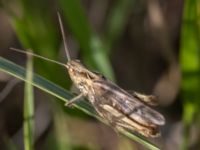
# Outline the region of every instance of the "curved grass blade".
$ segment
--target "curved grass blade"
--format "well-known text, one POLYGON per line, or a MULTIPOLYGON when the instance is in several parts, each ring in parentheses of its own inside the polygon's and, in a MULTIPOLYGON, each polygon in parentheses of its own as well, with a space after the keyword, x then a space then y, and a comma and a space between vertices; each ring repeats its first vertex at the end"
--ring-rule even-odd
MULTIPOLYGON (((73 96, 72 94, 61 87, 47 80, 36 74, 33 75, 33 80, 32 82, 28 81, 25 77, 25 69, 17 65, 12 62, 0 57, 0 71, 2 71, 11 75, 19 79, 30 83, 36 87, 58 98, 66 102, 68 100, 72 98, 73 96)), ((119 132, 124 135, 135 141, 136 141, 144 146, 149 149, 154 150, 158 150, 159 148, 146 140, 143 139, 138 136, 123 130, 120 130, 119 132)), ((107 124, 106 122, 101 119, 97 116, 95 111, 91 105, 88 102, 84 101, 80 101, 74 106, 88 114, 107 124)))

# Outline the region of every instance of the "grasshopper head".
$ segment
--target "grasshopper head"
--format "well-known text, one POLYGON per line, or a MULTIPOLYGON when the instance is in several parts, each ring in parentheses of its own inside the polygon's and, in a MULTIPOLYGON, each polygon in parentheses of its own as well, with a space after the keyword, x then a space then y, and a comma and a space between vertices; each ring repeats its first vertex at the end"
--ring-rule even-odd
POLYGON ((68 62, 66 66, 68 70, 70 77, 75 85, 82 91, 82 89, 90 90, 87 88, 91 87, 94 80, 100 80, 104 77, 102 75, 88 70, 79 60, 72 60, 68 61, 68 62))
POLYGON ((79 77, 83 79, 84 80, 88 79, 89 80, 93 80, 97 79, 104 78, 103 75, 99 74, 100 73, 93 72, 87 69, 80 61, 81 60, 72 60, 68 61, 68 62, 66 66, 71 77, 72 76, 77 78, 79 77))
POLYGON ((80 61, 81 60, 72 60, 68 61, 68 62, 66 66, 68 70, 69 74, 71 78, 76 78, 76 81, 78 78, 82 78, 82 80, 86 80, 83 78, 87 78, 87 75, 89 71, 80 61))

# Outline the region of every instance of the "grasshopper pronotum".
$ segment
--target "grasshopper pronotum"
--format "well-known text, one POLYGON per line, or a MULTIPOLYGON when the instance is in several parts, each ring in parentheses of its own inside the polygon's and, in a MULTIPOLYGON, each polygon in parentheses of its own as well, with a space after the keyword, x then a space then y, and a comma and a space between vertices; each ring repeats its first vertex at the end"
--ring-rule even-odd
POLYGON ((145 95, 135 92, 131 94, 107 79, 101 74, 93 72, 88 69, 78 60, 72 60, 70 57, 65 38, 65 35, 60 15, 58 13, 58 17, 61 30, 62 36, 64 43, 64 47, 68 61, 67 64, 63 64, 38 55, 29 52, 25 52, 18 49, 12 48, 10 49, 23 53, 27 53, 32 55, 58 64, 66 67, 71 79, 76 87, 80 90, 80 94, 72 99, 66 103, 66 106, 70 106, 78 100, 85 96, 93 106, 102 119, 109 123, 114 129, 119 130, 121 129, 131 131, 136 131, 141 134, 147 137, 156 137, 160 135, 159 126, 164 125, 165 123, 165 118, 159 113, 146 105, 155 105, 155 97, 151 95, 145 95))

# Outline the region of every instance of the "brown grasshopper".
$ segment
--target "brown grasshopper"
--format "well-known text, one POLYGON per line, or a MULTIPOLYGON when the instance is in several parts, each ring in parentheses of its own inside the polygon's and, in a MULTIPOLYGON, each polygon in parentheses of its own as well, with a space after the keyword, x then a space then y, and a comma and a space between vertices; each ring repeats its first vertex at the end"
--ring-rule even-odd
POLYGON ((71 60, 67 46, 65 36, 64 30, 60 15, 58 13, 58 17, 64 44, 64 46, 68 60, 67 64, 63 64, 35 54, 27 52, 24 52, 18 49, 12 48, 11 49, 19 52, 31 54, 32 55, 46 60, 51 61, 66 67, 71 79, 76 87, 80 90, 80 94, 72 99, 66 103, 66 106, 69 106, 84 97, 86 97, 93 106, 102 119, 112 126, 116 130, 126 130, 131 132, 136 131, 141 134, 147 137, 156 137, 160 135, 159 126, 164 125, 165 123, 165 117, 145 104, 155 105, 156 101, 155 96, 149 95, 145 95, 135 92, 131 94, 121 88, 106 78, 101 74, 93 72, 88 69, 78 60, 71 60))

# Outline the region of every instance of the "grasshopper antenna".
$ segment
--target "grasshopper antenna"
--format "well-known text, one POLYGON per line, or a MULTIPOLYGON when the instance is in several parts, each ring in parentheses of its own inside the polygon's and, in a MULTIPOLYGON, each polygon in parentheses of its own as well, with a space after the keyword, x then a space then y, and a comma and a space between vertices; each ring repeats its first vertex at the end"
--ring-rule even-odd
POLYGON ((56 64, 66 67, 66 65, 64 64, 51 59, 38 55, 31 52, 24 51, 20 49, 14 48, 11 47, 10 49, 17 52, 30 55, 44 60, 49 61, 56 64))
POLYGON ((68 61, 71 60, 69 53, 68 46, 67 48, 66 38, 65 34, 62 20, 59 12, 57 12, 59 23, 62 36, 62 38, 64 43, 64 47, 65 51, 68 61))

